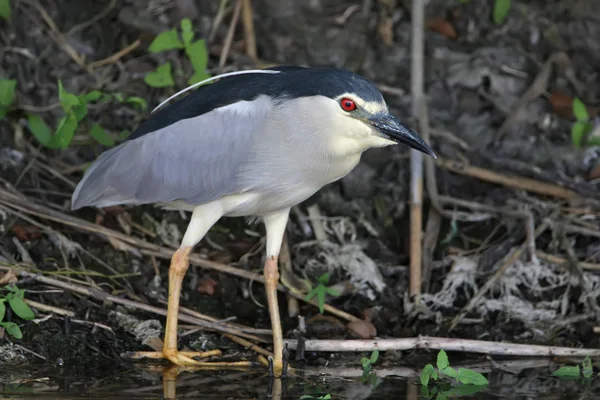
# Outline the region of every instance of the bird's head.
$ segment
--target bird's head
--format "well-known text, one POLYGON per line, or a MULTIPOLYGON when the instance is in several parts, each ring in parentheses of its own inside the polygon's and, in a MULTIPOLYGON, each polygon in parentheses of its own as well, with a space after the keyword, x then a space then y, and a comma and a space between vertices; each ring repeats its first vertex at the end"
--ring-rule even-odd
POLYGON ((386 146, 394 144, 403 144, 436 158, 436 156, 430 146, 415 132, 391 114, 381 93, 373 83, 361 76, 343 69, 329 68, 311 68, 309 69, 295 69, 282 73, 285 77, 285 88, 281 94, 287 101, 283 102, 292 108, 291 113, 301 114, 297 121, 317 126, 318 132, 328 135, 334 140, 332 146, 343 147, 347 146, 349 151, 363 151, 369 148, 386 146))

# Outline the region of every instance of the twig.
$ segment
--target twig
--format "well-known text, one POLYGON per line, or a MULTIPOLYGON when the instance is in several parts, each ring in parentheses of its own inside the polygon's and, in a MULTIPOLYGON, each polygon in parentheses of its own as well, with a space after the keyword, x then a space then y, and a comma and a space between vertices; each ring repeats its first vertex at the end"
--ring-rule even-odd
POLYGON ((42 311, 54 314, 63 316, 74 317, 75 313, 72 311, 52 306, 47 305, 28 299, 24 299, 25 303, 31 307, 42 311))
MULTIPOLYGON (((411 148, 410 155, 411 178, 410 187, 411 198, 410 207, 410 287, 410 296, 415 296, 415 302, 419 304, 422 281, 421 273, 422 265, 422 208, 423 186, 423 153, 411 148)), ((426 106, 423 93, 424 79, 423 73, 424 65, 424 39, 423 35, 425 6, 424 0, 412 0, 412 30, 411 57, 412 61, 411 68, 411 80, 412 112, 414 117, 420 119, 422 115, 422 108, 426 106)))
POLYGON ((134 50, 141 44, 141 40, 138 39, 126 47, 122 49, 108 57, 101 60, 89 63, 88 67, 92 70, 97 67, 104 66, 102 65, 112 64, 116 62, 121 58, 134 50))
MULTIPOLYGON (((166 316, 167 314, 166 310, 146 304, 141 303, 109 295, 100 290, 88 288, 54 279, 20 270, 17 274, 23 277, 31 278, 38 282, 53 286, 62 288, 84 296, 90 297, 103 302, 111 302, 133 308, 156 314, 166 316)), ((179 314, 179 320, 200 326, 210 330, 232 334, 245 337, 250 339, 264 342, 266 340, 219 324, 201 320, 184 314, 179 314)), ((5 267, 0 267, 0 270, 8 270, 11 268, 5 267)))
POLYGON ((115 6, 117 0, 111 0, 108 6, 99 14, 95 16, 91 19, 80 24, 73 26, 67 33, 68 37, 69 36, 77 32, 90 26, 99 21, 108 15, 112 10, 115 6))
POLYGON ((232 334, 226 334, 228 333, 224 334, 223 335, 223 336, 240 345, 259 354, 261 354, 268 357, 273 355, 272 353, 249 341, 239 337, 232 334))
MULTIPOLYGON (((567 264, 571 263, 571 260, 561 256, 546 253, 538 250, 535 254, 539 258, 547 262, 560 265, 563 264, 567 264)), ((586 262, 576 261, 576 265, 580 266, 581 268, 585 270, 600 271, 600 264, 596 263, 592 263, 586 262)))
MULTIPOLYGON (((514 264, 529 247, 529 240, 527 239, 523 244, 513 251, 511 255, 507 257, 500 267, 494 274, 479 290, 461 310, 450 324, 449 331, 453 330, 461 319, 465 316, 494 285, 507 269, 514 265, 514 264)), ((535 230, 534 239, 540 236, 548 227, 548 223, 545 221, 535 230)))
MULTIPOLYGON (((25 196, 14 194, 0 187, 0 203, 10 208, 19 210, 27 214, 33 215, 69 226, 79 230, 101 235, 104 239, 114 238, 127 243, 140 249, 140 253, 165 259, 171 259, 174 249, 159 246, 89 222, 35 203, 25 196)), ((264 283, 264 276, 224 264, 204 259, 196 255, 192 254, 189 259, 190 263, 207 269, 211 269, 247 279, 264 283)), ((358 320, 358 318, 325 303, 324 310, 348 321, 358 320)), ((318 303, 314 300, 306 301, 301 294, 290 293, 296 298, 318 307, 318 303)), ((276 288, 283 292, 287 292, 286 288, 281 284, 276 288)))
POLYGON ((253 12, 251 0, 242 0, 242 20, 245 32, 246 54, 255 61, 258 61, 256 40, 254 24, 253 16, 253 12))
POLYGON ((328 240, 328 236, 323 226, 322 221, 322 217, 319 206, 316 203, 307 208, 308 216, 308 220, 310 221, 314 235, 316 240, 322 242, 328 240))
POLYGON ((564 67, 570 65, 570 60, 567 54, 563 52, 558 52, 551 55, 545 63, 541 70, 536 77, 531 85, 518 101, 512 106, 508 116, 497 132, 494 139, 497 142, 501 140, 510 128, 520 117, 522 112, 527 109, 527 104, 537 98, 547 90, 548 82, 551 77, 553 64, 557 64, 564 67))
MULTIPOLYGON (((329 352, 368 352, 376 349, 382 351, 399 351, 404 350, 427 349, 476 353, 492 355, 512 355, 526 357, 535 357, 542 356, 551 357, 555 356, 562 357, 600 357, 600 349, 573 348, 511 343, 449 338, 420 336, 413 338, 367 340, 305 340, 305 347, 306 351, 329 352)), ((297 347, 297 340, 283 340, 292 351, 297 347)))
POLYGON ((74 61, 82 68, 89 72, 85 64, 84 58, 78 54, 76 50, 71 46, 62 33, 58 28, 52 19, 43 7, 38 1, 32 0, 22 0, 26 3, 36 8, 48 25, 50 27, 53 38, 74 61))
POLYGON ((219 63, 219 67, 220 71, 224 67, 228 57, 233 39, 240 14, 242 6, 242 0, 237 0, 234 11, 229 28, 227 33, 222 51, 220 56, 219 63))
POLYGON ((512 188, 525 190, 542 195, 560 198, 567 200, 574 200, 582 198, 579 194, 569 189, 556 185, 518 176, 513 177, 504 175, 487 169, 468 165, 456 161, 438 158, 436 162, 439 167, 446 169, 459 174, 498 184, 512 188))
POLYGON ((225 15, 227 7, 228 0, 219 0, 219 8, 215 17, 212 22, 211 29, 208 38, 208 43, 212 44, 219 27, 225 15))

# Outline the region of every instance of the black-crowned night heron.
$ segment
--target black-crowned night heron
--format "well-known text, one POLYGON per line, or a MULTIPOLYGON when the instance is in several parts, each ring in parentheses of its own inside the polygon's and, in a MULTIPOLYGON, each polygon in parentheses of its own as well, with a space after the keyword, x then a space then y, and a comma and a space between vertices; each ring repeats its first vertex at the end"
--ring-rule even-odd
MULTIPOLYGON (((170 263, 168 309, 163 356, 178 365, 193 366, 200 363, 177 351, 177 319, 182 282, 189 265, 188 257, 193 248, 222 216, 250 216, 262 218, 266 228, 266 257, 264 275, 273 334, 274 368, 281 373, 283 344, 276 289, 279 278, 277 260, 291 207, 307 199, 325 185, 343 177, 356 166, 366 149, 401 143, 435 157, 433 150, 414 132, 389 113, 387 105, 377 87, 365 78, 346 70, 329 68, 276 67, 271 69, 242 71, 217 76, 207 80, 216 82, 202 87, 151 116, 122 144, 105 152, 90 166, 73 194, 72 207, 154 204, 167 208, 192 211, 191 219, 178 250, 174 254, 170 263)), ((174 95, 169 100, 207 81, 203 81, 174 95)))

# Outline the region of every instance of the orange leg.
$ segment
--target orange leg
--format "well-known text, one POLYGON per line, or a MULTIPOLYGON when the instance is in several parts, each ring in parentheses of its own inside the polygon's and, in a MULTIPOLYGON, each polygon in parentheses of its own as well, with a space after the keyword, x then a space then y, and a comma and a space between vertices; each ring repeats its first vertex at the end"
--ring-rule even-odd
POLYGON ((167 318, 163 348, 162 353, 152 352, 141 352, 135 353, 135 358, 165 358, 169 360, 174 364, 178 366, 191 367, 207 367, 211 368, 220 367, 224 368, 233 367, 238 368, 252 366, 247 362, 239 362, 235 363, 203 362, 192 359, 192 357, 200 357, 204 358, 213 354, 207 354, 207 352, 179 352, 177 349, 177 336, 178 314, 182 282, 189 266, 189 255, 192 250, 192 246, 181 246, 172 257, 169 272, 169 286, 167 318))
POLYGON ((264 268, 265 286, 273 335, 274 372, 275 376, 280 376, 282 371, 283 365, 282 354, 283 356, 283 338, 280 317, 277 294, 277 288, 279 281, 278 265, 277 264, 277 256, 271 256, 267 258, 264 268))

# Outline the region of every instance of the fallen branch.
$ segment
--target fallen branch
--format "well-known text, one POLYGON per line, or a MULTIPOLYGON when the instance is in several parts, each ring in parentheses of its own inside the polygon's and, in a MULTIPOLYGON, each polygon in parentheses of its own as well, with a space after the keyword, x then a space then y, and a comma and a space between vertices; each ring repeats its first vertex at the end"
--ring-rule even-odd
MULTIPOLYGON (((369 352, 374 350, 385 351, 394 351, 423 349, 468 352, 492 355, 537 357, 551 357, 555 356, 562 357, 600 357, 600 349, 574 348, 497 342, 450 338, 420 336, 413 338, 385 339, 373 340, 306 340, 304 344, 307 351, 327 352, 369 352)), ((296 350, 297 340, 284 340, 291 350, 296 350)))
POLYGON ((528 178, 516 176, 507 176, 484 168, 468 165, 464 163, 446 159, 438 158, 436 164, 440 167, 453 172, 485 181, 502 185, 510 188, 526 190, 532 192, 542 195, 560 198, 571 201, 574 200, 583 199, 580 195, 574 191, 560 186, 528 178))

